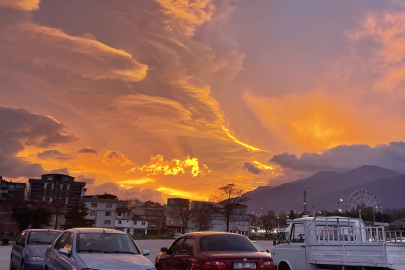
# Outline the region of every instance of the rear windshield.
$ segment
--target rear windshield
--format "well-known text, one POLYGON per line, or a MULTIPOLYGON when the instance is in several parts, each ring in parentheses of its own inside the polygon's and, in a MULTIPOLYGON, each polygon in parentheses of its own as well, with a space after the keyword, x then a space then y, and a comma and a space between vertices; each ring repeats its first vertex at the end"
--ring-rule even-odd
POLYGON ((57 237, 61 234, 61 232, 43 231, 34 231, 30 233, 28 241, 28 245, 48 245, 52 244, 57 237))
POLYGON ((233 235, 227 235, 210 235, 202 236, 200 242, 200 247, 201 251, 248 251, 257 252, 258 250, 251 241, 247 238, 243 236, 233 235))
POLYGON ((99 233, 79 233, 77 239, 77 253, 113 253, 140 254, 134 243, 132 239, 126 234, 121 234, 99 233))

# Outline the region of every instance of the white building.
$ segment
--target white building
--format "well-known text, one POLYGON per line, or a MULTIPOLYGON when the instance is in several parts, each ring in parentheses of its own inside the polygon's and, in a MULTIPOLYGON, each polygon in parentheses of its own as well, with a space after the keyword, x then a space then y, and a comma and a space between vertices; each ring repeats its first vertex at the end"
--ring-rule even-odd
POLYGON ((105 199, 94 197, 90 198, 86 196, 82 201, 86 206, 89 210, 89 215, 85 218, 95 220, 94 227, 101 228, 115 228, 115 221, 117 204, 118 200, 116 199, 105 199))
POLYGON ((126 207, 120 207, 116 209, 115 222, 115 229, 118 230, 122 231, 131 235, 142 235, 147 234, 148 222, 147 220, 141 217, 134 214, 133 214, 131 209, 126 207))

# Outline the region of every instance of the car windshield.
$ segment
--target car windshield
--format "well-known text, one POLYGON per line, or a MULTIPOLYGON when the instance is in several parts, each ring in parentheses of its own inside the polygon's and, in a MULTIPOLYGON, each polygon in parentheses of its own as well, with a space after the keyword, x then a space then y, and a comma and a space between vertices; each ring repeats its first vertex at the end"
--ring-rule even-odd
POLYGON ((264 252, 266 251, 261 247, 261 245, 259 243, 255 242, 253 242, 255 246, 256 246, 259 251, 264 252))
POLYGON ((140 254, 132 239, 128 235, 124 234, 120 234, 114 233, 115 234, 107 233, 79 233, 77 237, 77 253, 109 253, 140 254))
POLYGON ((61 234, 61 232, 55 231, 32 231, 29 236, 28 243, 28 245, 48 245, 52 244, 57 237, 61 234))
POLYGON ((248 251, 257 252, 258 250, 250 240, 244 236, 232 235, 220 234, 222 235, 207 235, 201 237, 200 246, 201 251, 248 251))

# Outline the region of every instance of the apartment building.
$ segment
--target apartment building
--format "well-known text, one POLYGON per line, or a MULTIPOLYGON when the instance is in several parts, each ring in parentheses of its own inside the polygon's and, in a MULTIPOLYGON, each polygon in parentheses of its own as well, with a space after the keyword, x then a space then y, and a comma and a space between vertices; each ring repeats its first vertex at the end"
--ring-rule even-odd
POLYGON ((115 225, 115 229, 118 230, 122 231, 131 235, 142 235, 147 234, 148 222, 147 220, 143 218, 132 213, 132 209, 129 208, 124 206, 123 206, 116 208, 115 225))
POLYGON ((46 174, 41 176, 41 179, 37 179, 29 178, 29 184, 28 199, 32 201, 40 201, 51 202, 61 200, 66 204, 68 209, 72 207, 73 205, 78 204, 80 200, 85 194, 86 189, 85 188, 86 182, 75 182, 73 177, 67 175, 59 174, 46 174))
POLYGON ((168 198, 167 200, 166 213, 165 211, 166 217, 166 227, 169 234, 184 233, 185 228, 184 223, 184 217, 191 214, 190 211, 190 203, 189 199, 177 198, 168 198))
POLYGON ((138 216, 144 219, 148 222, 147 225, 147 230, 148 234, 157 234, 159 235, 166 234, 167 231, 166 226, 166 218, 165 213, 166 207, 154 202, 148 201, 139 203, 135 206, 134 206, 132 211, 134 215, 138 216))
POLYGON ((26 183, 22 183, 9 181, 4 180, 1 175, 0 178, 0 200, 24 201, 25 197, 26 183))
POLYGON ((86 206, 89 210, 89 214, 85 218, 95 220, 94 227, 101 228, 108 228, 115 229, 115 221, 117 204, 119 201, 117 198, 113 199, 108 199, 98 198, 96 194, 95 196, 86 196, 81 200, 86 206))

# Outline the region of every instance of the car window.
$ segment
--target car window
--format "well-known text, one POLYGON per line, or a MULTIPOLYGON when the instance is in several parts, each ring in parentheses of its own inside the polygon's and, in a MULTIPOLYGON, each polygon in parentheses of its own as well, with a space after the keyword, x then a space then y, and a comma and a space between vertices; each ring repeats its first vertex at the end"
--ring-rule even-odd
POLYGON ((186 239, 181 249, 180 254, 184 255, 188 255, 192 254, 194 242, 194 240, 193 238, 190 238, 186 239))
POLYGON ((179 239, 175 241, 169 249, 169 253, 174 254, 178 254, 180 251, 180 249, 184 241, 184 238, 179 238, 179 239))
POLYGON ((304 224, 300 223, 295 223, 292 228, 291 238, 291 242, 294 243, 301 243, 305 242, 305 231, 304 224))
POLYGON ((243 236, 239 235, 231 234, 218 234, 214 235, 206 235, 201 237, 200 243, 200 247, 201 251, 247 251, 256 252, 258 251, 254 244, 247 238, 243 236))
POLYGON ((16 245, 24 246, 25 244, 25 243, 27 232, 25 231, 24 230, 18 238, 16 243, 18 244, 16 245))
POLYGON ((55 240, 61 233, 60 231, 31 231, 28 238, 28 245, 48 245, 52 244, 55 240))
POLYGON ((70 234, 64 246, 65 249, 69 250, 69 253, 72 249, 74 240, 74 233, 70 233, 70 234))
POLYGON ((110 233, 80 233, 77 235, 76 246, 76 253, 87 252, 112 253, 120 253, 135 254, 139 254, 139 251, 130 236, 126 234, 110 233))
POLYGON ((57 242, 54 247, 55 250, 59 250, 59 249, 64 247, 67 239, 70 234, 70 232, 66 232, 64 233, 63 233, 61 237, 57 240, 57 242))
POLYGON ((265 251, 259 243, 255 242, 253 242, 254 244, 260 252, 265 252, 265 251))

